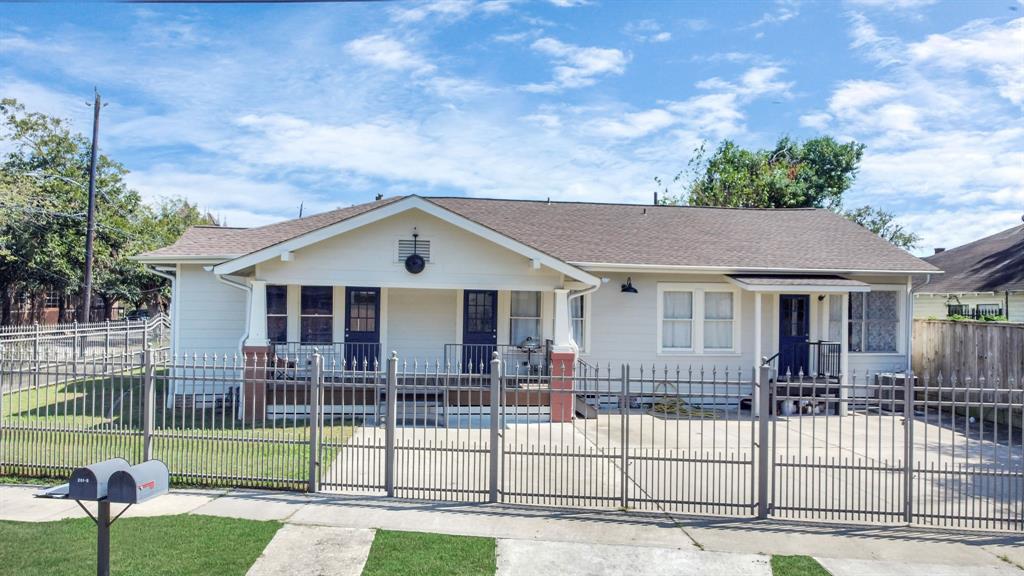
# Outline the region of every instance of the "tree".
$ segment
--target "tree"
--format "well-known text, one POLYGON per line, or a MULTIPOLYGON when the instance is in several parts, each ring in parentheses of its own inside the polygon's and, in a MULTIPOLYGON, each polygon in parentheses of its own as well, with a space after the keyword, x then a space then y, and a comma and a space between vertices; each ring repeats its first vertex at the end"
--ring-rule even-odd
MULTIPOLYGON (((45 293, 60 293, 62 303, 79 296, 82 289, 87 200, 87 179, 90 151, 88 139, 71 131, 63 120, 30 111, 13 99, 0 100, 0 149, 7 151, 0 161, 0 278, 3 324, 12 322, 11 312, 16 296, 27 295, 31 301, 40 301, 45 293)), ((105 155, 100 155, 97 166, 96 240, 94 246, 94 291, 105 303, 105 316, 109 319, 113 302, 120 301, 138 306, 166 299, 166 281, 149 273, 129 256, 174 242, 190 226, 198 223, 217 224, 213 218, 182 199, 170 199, 153 208, 143 203, 139 194, 125 184, 126 168, 105 155)))
MULTIPOLYGON (((682 188, 676 196, 661 179, 655 178, 663 204, 686 204, 698 206, 761 208, 821 208, 843 213, 843 196, 854 183, 865 146, 855 141, 840 143, 829 135, 802 141, 781 137, 773 149, 748 150, 724 139, 709 157, 704 146, 699 147, 688 165, 688 171, 680 172, 673 180, 673 184, 682 188)), ((900 247, 911 248, 919 238, 893 222, 893 215, 870 207, 864 207, 844 215, 900 247)))
POLYGON ((908 231, 901 225, 896 223, 892 213, 866 205, 856 209, 844 212, 844 216, 892 243, 895 245, 909 250, 915 247, 920 240, 919 235, 908 231))

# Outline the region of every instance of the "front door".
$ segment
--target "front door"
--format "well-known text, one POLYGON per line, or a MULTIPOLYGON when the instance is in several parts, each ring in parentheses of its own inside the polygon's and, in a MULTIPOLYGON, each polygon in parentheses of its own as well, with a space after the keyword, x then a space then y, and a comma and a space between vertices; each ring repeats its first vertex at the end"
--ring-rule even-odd
POLYGON ((779 359, 778 370, 779 376, 784 376, 788 373, 794 375, 802 373, 807 375, 809 366, 809 348, 807 343, 809 338, 809 313, 810 299, 808 295, 780 295, 780 316, 779 359))
POLYGON ((380 362, 380 289, 371 287, 346 287, 345 326, 345 362, 349 369, 373 369, 376 362, 380 362))
POLYGON ((464 371, 472 373, 489 373, 492 354, 496 348, 497 334, 497 291, 467 290, 464 293, 463 342, 462 367, 464 371))

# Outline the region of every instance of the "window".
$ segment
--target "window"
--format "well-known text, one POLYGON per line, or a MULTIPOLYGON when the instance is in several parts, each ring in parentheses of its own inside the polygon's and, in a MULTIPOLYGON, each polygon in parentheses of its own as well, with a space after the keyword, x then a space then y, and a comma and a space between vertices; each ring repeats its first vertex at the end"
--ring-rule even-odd
POLYGON ((302 286, 301 291, 301 306, 300 339, 302 343, 328 343, 333 342, 332 326, 333 322, 333 288, 329 286, 302 286))
POLYGON ((287 286, 279 285, 267 285, 266 290, 267 332, 267 336, 270 342, 275 344, 287 342, 287 286))
POLYGON ((580 350, 586 349, 585 340, 585 334, 584 313, 585 309, 584 300, 585 296, 580 296, 570 300, 570 315, 573 337, 580 350))
POLYGON ((510 326, 511 330, 510 341, 511 345, 520 345, 528 338, 532 338, 539 343, 541 338, 541 292, 525 291, 512 291, 511 296, 511 319, 510 326))
POLYGON ((888 353, 897 352, 899 320, 898 291, 881 290, 864 293, 851 293, 849 307, 849 348, 851 352, 875 352, 888 353))
POLYGON ((734 354, 739 352, 739 292, 724 284, 658 283, 659 353, 734 354))
POLYGON ((49 308, 59 308, 60 304, 61 294, 55 291, 48 291, 46 294, 46 298, 45 302, 44 307, 49 308))
POLYGON ((685 291, 665 291, 663 295, 662 338, 662 348, 678 350, 692 349, 693 337, 693 292, 685 291))
POLYGON ((829 296, 828 323, 828 341, 833 342, 841 342, 842 336, 842 296, 833 294, 829 296))
POLYGON ((733 302, 734 294, 730 292, 718 292, 706 291, 704 297, 704 350, 731 350, 733 346, 733 325, 734 321, 733 312, 733 302))

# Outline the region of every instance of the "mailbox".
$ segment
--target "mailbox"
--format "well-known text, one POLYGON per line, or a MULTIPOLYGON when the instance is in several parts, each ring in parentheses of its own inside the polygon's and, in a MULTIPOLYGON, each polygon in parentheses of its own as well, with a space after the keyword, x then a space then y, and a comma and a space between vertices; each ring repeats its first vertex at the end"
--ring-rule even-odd
POLYGON ((169 489, 169 477, 167 465, 158 460, 150 460, 126 469, 120 470, 110 476, 108 490, 108 498, 110 502, 130 504, 138 504, 167 493, 169 489))
POLYGON ((121 458, 114 458, 76 469, 70 475, 68 496, 72 499, 94 501, 102 500, 108 496, 108 485, 110 477, 118 471, 127 470, 130 466, 126 460, 121 458))

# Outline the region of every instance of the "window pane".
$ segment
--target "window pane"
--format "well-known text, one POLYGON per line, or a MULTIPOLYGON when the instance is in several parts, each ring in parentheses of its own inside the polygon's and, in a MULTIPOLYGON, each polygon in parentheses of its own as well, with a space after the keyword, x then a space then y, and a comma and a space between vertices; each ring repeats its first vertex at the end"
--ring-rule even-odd
POLYGON ((268 314, 287 314, 287 287, 282 285, 268 285, 266 288, 266 306, 268 314))
POLYGON ((849 296, 850 299, 849 304, 849 317, 851 321, 859 321, 863 319, 864 313, 864 293, 851 293, 849 296))
POLYGON ((663 320, 663 348, 672 348, 689 349, 692 345, 692 322, 688 320, 663 320))
POLYGON ((332 318, 320 316, 316 317, 307 316, 301 318, 301 343, 329 343, 333 341, 332 334, 332 318))
POLYGON ((301 289, 301 315, 331 315, 333 310, 332 307, 332 298, 333 288, 329 286, 303 286, 301 289))
POLYGON ((584 323, 583 319, 573 319, 572 322, 573 338, 574 340, 580 348, 585 348, 585 340, 584 323))
POLYGON ((897 293, 894 291, 880 291, 866 293, 867 300, 866 315, 866 319, 877 320, 894 320, 898 319, 897 302, 897 293))
POLYGON ((580 296, 570 300, 570 310, 571 318, 578 319, 582 319, 584 312, 584 303, 583 305, 584 296, 580 296))
POLYGON ((511 316, 516 317, 531 317, 538 318, 541 316, 540 307, 540 293, 529 291, 513 291, 511 294, 511 316))
POLYGON ((285 343, 287 340, 287 316, 277 315, 279 316, 268 316, 267 321, 267 326, 268 338, 271 343, 285 343))
POLYGON ((664 306, 663 313, 665 319, 692 319, 692 292, 664 292, 664 306))
POLYGON ((540 343, 540 320, 536 319, 511 319, 511 344, 519 346, 522 342, 531 336, 536 342, 540 343))
POLYGON ((898 321, 891 321, 871 320, 866 322, 866 351, 871 352, 897 352, 897 343, 898 321))
POLYGON ((705 295, 705 319, 733 319, 733 294, 720 292, 707 292, 705 295))
POLYGON ((704 345, 704 349, 733 349, 733 322, 730 320, 709 320, 705 322, 704 345))
POLYGON ((841 332, 842 328, 842 300, 841 296, 831 295, 829 298, 829 323, 828 340, 834 342, 840 342, 842 336, 841 332))
POLYGON ((852 352, 864 352, 862 343, 863 325, 862 321, 851 320, 849 326, 849 350, 852 352))

